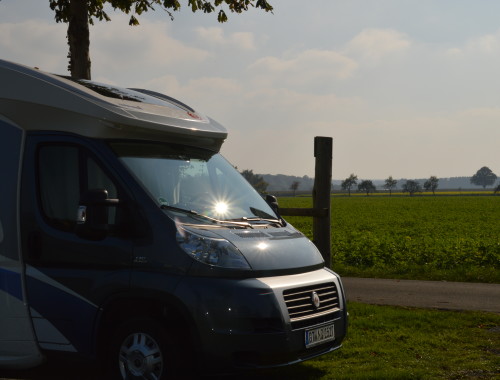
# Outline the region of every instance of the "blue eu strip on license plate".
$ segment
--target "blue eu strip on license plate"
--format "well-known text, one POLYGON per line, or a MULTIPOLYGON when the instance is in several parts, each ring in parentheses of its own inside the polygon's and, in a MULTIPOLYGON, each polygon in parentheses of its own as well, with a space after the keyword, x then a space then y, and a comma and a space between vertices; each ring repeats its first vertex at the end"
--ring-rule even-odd
POLYGON ((334 328, 334 324, 324 326, 308 330, 305 331, 305 344, 306 348, 312 347, 329 341, 333 341, 335 339, 334 328))

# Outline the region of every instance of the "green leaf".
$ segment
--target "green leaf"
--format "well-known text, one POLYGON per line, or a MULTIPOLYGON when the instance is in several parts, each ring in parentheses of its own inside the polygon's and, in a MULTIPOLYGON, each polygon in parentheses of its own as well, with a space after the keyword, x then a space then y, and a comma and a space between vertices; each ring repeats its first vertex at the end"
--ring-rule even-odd
POLYGON ((218 16, 218 22, 222 23, 227 22, 228 19, 226 13, 222 10, 220 10, 218 16))
POLYGON ((135 26, 139 25, 139 22, 136 17, 135 18, 133 14, 130 18, 129 23, 130 26, 135 26))

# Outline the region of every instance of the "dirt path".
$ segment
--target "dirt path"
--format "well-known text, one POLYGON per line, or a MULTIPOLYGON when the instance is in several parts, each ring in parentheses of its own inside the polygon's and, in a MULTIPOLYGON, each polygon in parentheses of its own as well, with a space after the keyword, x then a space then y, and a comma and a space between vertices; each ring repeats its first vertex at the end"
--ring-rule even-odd
POLYGON ((452 310, 470 310, 500 313, 500 284, 466 283, 456 282, 404 280, 355 278, 346 277, 342 279, 345 289, 347 300, 365 303, 383 305, 409 306, 420 308, 430 308, 452 310))

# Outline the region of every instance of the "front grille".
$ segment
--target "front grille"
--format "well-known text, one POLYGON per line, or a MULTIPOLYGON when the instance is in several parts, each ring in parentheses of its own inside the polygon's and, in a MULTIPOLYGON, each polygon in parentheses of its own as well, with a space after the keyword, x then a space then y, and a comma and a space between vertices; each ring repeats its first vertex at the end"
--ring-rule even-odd
POLYGON ((287 307, 291 323, 293 329, 303 328, 330 321, 335 318, 335 313, 340 310, 338 293, 334 283, 323 283, 309 286, 285 290, 283 293, 285 302, 287 307), (313 295, 314 291, 318 295, 320 303, 317 308, 313 302, 313 295))

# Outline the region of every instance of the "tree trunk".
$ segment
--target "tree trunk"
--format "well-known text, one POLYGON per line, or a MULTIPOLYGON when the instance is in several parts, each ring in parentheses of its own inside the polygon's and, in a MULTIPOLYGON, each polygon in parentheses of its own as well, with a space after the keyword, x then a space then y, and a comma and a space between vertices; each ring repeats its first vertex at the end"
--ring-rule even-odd
POLYGON ((69 57, 69 64, 68 68, 73 78, 80 79, 91 79, 91 64, 89 50, 90 44, 88 6, 87 0, 70 0, 69 12, 70 14, 69 18, 67 36, 69 48, 68 59, 69 57))

